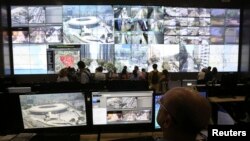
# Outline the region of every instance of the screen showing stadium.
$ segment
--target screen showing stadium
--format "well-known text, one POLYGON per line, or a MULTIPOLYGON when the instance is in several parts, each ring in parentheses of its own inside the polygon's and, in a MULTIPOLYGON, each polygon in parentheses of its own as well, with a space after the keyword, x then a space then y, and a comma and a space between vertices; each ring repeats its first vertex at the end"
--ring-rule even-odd
MULTIPOLYGON (((79 45, 80 53, 75 54, 73 58, 78 58, 86 62, 87 66, 93 73, 98 66, 104 66, 104 71, 109 69, 107 64, 113 64, 119 73, 126 64, 128 71, 132 71, 135 65, 144 68, 148 71, 152 71, 152 64, 158 64, 159 71, 166 69, 170 72, 198 72, 203 68, 208 66, 217 67, 219 72, 238 71, 239 41, 240 13, 240 9, 188 7, 142 6, 110 5, 52 5, 48 6, 11 6, 12 35, 14 70, 14 74, 38 74, 57 73, 60 67, 54 67, 62 64, 47 64, 46 52, 50 45, 79 45), (24 48, 28 51, 19 52, 24 48), (22 55, 23 59, 19 59, 22 55), (38 64, 35 62, 42 62, 38 64)), ((75 67, 77 65, 70 65, 75 67)))
POLYGON ((75 93, 63 93, 43 94, 21 95, 20 94, 20 99, 21 109, 24 127, 24 129, 46 128, 59 127, 83 126, 87 125, 85 97, 81 92, 77 93, 73 92, 75 93))
POLYGON ((92 95, 92 103, 93 121, 93 125, 109 125, 114 124, 112 125, 125 124, 130 124, 151 123, 152 121, 152 96, 153 92, 151 91, 135 91, 131 92, 127 91, 128 92, 93 92, 92 95))

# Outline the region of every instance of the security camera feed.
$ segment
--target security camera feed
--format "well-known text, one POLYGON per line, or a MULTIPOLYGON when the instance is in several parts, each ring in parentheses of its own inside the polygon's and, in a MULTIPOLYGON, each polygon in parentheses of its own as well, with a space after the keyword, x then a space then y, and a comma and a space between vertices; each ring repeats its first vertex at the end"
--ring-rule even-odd
MULTIPOLYGON (((16 44, 31 45, 37 44, 47 46, 47 48, 51 45, 81 45, 80 52, 81 56, 80 60, 86 61, 87 66, 93 74, 97 66, 104 66, 104 72, 108 70, 107 64, 112 64, 119 73, 126 64, 128 71, 132 71, 135 65, 140 69, 144 68, 147 71, 151 71, 153 62, 158 64, 158 70, 166 69, 170 72, 199 72, 201 68, 210 66, 219 68, 218 72, 233 71, 238 71, 238 59, 236 59, 239 54, 240 16, 240 9, 213 8, 191 7, 184 8, 180 7, 151 6, 141 5, 133 6, 125 5, 47 5, 38 6, 11 6, 12 37, 13 51, 16 44), (225 53, 231 46, 234 53, 229 54, 236 60, 231 59, 222 63, 214 63, 213 57, 218 56, 224 60, 228 60, 227 55, 215 53, 211 51, 214 46, 221 46, 225 53), (228 69, 227 65, 234 65, 228 69)), ((48 67, 47 73, 56 73, 55 68, 48 67)), ((41 71, 31 70, 36 74, 41 74, 41 71)), ((31 56, 29 51, 25 57, 31 56)), ((31 65, 31 63, 23 62, 23 64, 31 65)), ((14 63, 14 68, 19 65, 14 63)), ((69 47, 67 50, 75 50, 69 47)), ((70 66, 76 67, 76 64, 70 66)))
POLYGON ((11 16, 12 26, 27 26, 29 22, 28 13, 28 7, 26 6, 12 6, 11 9, 11 16))
POLYGON ((29 29, 30 43, 45 43, 46 34, 45 36, 46 28, 43 26, 39 27, 32 27, 29 29))
POLYGON ((26 30, 22 31, 12 31, 12 42, 15 43, 29 43, 29 37, 28 33, 29 35, 28 31, 24 31, 26 30))
POLYGON ((46 6, 45 13, 45 22, 49 24, 61 24, 63 20, 62 17, 62 13, 63 15, 62 10, 62 6, 46 6))
POLYGON ((113 21, 114 17, 113 10, 111 5, 103 6, 105 5, 96 6, 92 5, 88 6, 80 5, 82 6, 76 5, 72 5, 74 6, 63 6, 63 22, 64 42, 67 43, 114 43, 113 34, 113 21))
POLYGON ((133 91, 127 92, 93 92, 92 94, 93 120, 93 124, 96 125, 109 125, 111 124, 115 125, 120 124, 136 124, 151 123, 152 121, 152 96, 153 92, 151 91, 133 91))
POLYGON ((20 100, 24 129, 45 128, 59 127, 82 126, 87 125, 86 112, 85 96, 81 93, 76 92, 78 93, 60 93, 48 94, 26 95, 20 95, 20 100))
POLYGON ((155 95, 154 98, 155 96, 154 100, 155 99, 154 103, 155 102, 154 108, 155 106, 155 116, 154 114, 155 126, 154 124, 155 129, 160 129, 160 127, 157 121, 157 117, 160 107, 160 103, 159 102, 162 96, 163 95, 155 95))
POLYGON ((35 6, 33 7, 28 7, 29 20, 29 24, 38 24, 45 23, 45 7, 40 6, 40 7, 35 6))
POLYGON ((45 41, 48 43, 61 43, 63 42, 63 38, 62 33, 63 35, 62 30, 62 26, 47 26, 46 29, 45 33, 46 37, 45 41))

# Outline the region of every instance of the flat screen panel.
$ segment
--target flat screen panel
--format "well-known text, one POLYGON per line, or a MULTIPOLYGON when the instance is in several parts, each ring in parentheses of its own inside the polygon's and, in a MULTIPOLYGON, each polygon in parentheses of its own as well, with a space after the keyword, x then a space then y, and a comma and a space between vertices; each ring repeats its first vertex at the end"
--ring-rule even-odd
POLYGON ((125 124, 123 125, 130 124, 140 124, 151 123, 152 121, 152 91, 130 91, 126 92, 93 92, 92 95, 92 101, 93 121, 93 125, 118 125, 125 124))
POLYGON ((86 110, 85 95, 79 92, 80 93, 54 93, 40 94, 24 95, 20 95, 20 100, 24 129, 45 128, 61 127, 82 126, 86 126, 87 124, 86 110))
POLYGON ((159 100, 161 99, 162 95, 155 95, 154 98, 155 101, 153 102, 155 103, 154 107, 155 109, 153 110, 155 110, 154 114, 155 112, 154 119, 154 124, 155 122, 154 127, 156 129, 160 129, 160 127, 157 121, 157 117, 160 107, 159 100))

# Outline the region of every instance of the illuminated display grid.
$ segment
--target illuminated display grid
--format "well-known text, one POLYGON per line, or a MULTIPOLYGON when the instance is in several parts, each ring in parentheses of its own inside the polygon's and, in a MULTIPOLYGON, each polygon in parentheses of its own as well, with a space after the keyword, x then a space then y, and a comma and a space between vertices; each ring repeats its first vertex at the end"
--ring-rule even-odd
MULTIPOLYGON (((34 48, 43 46, 44 48, 41 54, 46 55, 46 50, 50 44, 80 44, 81 60, 88 60, 87 66, 93 70, 102 63, 112 62, 117 67, 119 72, 125 64, 128 66, 128 70, 132 72, 133 66, 137 65, 151 72, 153 63, 158 64, 160 70, 167 69, 171 72, 196 72, 209 65, 213 67, 217 67, 219 71, 237 71, 238 65, 240 9, 221 9, 168 7, 158 6, 135 6, 87 5, 75 5, 71 6, 67 5, 61 6, 12 6, 11 11, 13 34, 13 51, 16 52, 17 46, 28 45, 34 48), (26 30, 21 30, 16 31, 17 26, 26 30), (213 58, 220 58, 219 62, 213 58), (82 50, 85 51, 83 56, 82 50)), ((32 60, 30 56, 35 56, 30 52, 22 55, 31 61, 14 62, 15 74, 46 73, 46 64, 37 72, 33 67, 32 60)), ((14 53, 14 60, 19 60, 14 53)))

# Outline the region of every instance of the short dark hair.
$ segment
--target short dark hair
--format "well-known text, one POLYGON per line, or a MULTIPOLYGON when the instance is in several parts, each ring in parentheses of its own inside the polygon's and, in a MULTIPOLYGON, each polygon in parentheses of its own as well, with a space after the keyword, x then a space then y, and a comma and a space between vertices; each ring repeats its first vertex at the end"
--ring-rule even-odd
POLYGON ((95 69, 99 72, 102 72, 103 71, 103 67, 101 66, 100 66, 97 68, 95 69))
POLYGON ((208 68, 209 72, 211 70, 211 66, 208 66, 207 70, 208 68))
POLYGON ((153 69, 157 69, 157 64, 153 64, 153 69))
POLYGON ((77 66, 81 69, 82 69, 86 67, 85 63, 83 61, 79 61, 77 64, 77 66))

